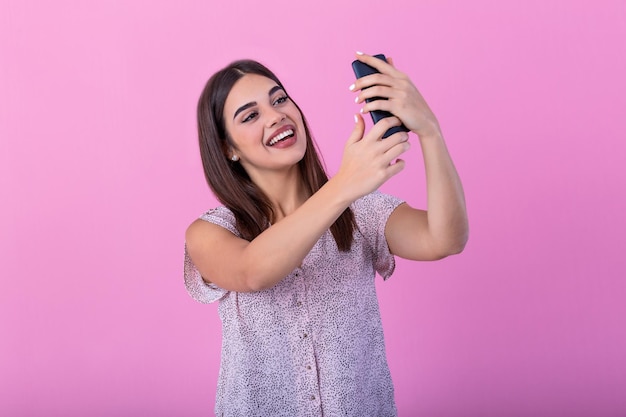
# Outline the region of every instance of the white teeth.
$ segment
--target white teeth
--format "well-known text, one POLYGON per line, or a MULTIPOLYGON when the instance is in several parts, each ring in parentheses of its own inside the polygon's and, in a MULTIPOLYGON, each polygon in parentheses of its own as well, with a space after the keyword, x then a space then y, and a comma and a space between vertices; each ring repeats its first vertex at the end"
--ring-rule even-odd
POLYGON ((268 144, 270 146, 271 146, 289 136, 292 136, 294 133, 292 129, 290 129, 283 132, 282 132, 273 138, 268 144))

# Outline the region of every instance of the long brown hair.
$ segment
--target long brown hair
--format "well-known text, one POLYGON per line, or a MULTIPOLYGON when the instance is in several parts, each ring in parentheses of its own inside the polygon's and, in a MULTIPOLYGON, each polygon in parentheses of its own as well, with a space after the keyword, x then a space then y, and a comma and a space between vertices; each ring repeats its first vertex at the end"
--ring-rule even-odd
MULTIPOLYGON (((234 145, 226 130, 223 114, 225 101, 235 83, 246 74, 257 74, 273 80, 287 93, 281 82, 268 68, 253 60, 240 60, 232 63, 212 76, 208 81, 199 99, 197 113, 200 151, 206 180, 216 196, 235 216, 237 227, 243 238, 250 241, 264 231, 274 219, 274 211, 268 198, 252 181, 240 163, 230 161, 227 157, 227 150, 234 145)), ((306 134, 306 150, 303 158, 298 163, 306 191, 311 195, 321 188, 328 180, 309 129, 308 124, 298 105, 291 100, 299 110, 303 121, 306 134)), ((352 210, 348 207, 333 224, 330 229, 339 250, 346 251, 350 249, 356 224, 352 210)))

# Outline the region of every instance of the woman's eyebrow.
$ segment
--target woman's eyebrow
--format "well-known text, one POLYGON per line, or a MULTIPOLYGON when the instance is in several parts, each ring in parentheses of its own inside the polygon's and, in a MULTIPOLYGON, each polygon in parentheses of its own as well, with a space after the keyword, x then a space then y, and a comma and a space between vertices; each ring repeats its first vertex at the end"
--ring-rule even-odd
MULTIPOLYGON (((234 114, 233 119, 240 113, 245 110, 256 105, 258 103, 254 102, 250 102, 243 105, 236 110, 234 114)), ((276 85, 270 89, 268 93, 268 96, 272 96, 276 91, 283 90, 282 86, 276 85)))
POLYGON ((272 96, 276 91, 283 90, 283 88, 281 86, 277 85, 273 87, 272 87, 267 95, 272 96))
POLYGON ((245 104, 237 109, 234 114, 233 119, 235 119, 238 114, 247 109, 256 105, 258 103, 254 102, 250 102, 246 104, 245 104))

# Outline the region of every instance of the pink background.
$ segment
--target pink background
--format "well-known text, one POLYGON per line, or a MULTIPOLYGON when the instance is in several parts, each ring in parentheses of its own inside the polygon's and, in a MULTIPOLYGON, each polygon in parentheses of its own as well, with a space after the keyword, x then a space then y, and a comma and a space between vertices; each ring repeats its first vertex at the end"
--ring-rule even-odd
MULTIPOLYGON (((511 3, 492 0, 320 1, 113 1, 108 2, 4 0, 0 1, 0 415, 108 416, 112 415, 195 416, 212 414, 222 333, 216 307, 194 303, 181 282, 184 229, 197 215, 216 204, 203 178, 196 141, 194 108, 202 86, 213 72, 236 58, 254 57, 276 70, 307 115, 331 173, 335 171, 357 107, 353 102, 351 62, 354 50, 391 55, 399 68, 410 74, 437 114, 465 186, 471 225, 471 237, 464 254, 435 263, 399 262, 395 276, 378 289, 400 416, 626 416, 626 283, 625 241, 626 7, 624 0, 529 0, 511 3)), ((425 191, 419 146, 412 147, 408 168, 383 188, 423 208, 425 191)))

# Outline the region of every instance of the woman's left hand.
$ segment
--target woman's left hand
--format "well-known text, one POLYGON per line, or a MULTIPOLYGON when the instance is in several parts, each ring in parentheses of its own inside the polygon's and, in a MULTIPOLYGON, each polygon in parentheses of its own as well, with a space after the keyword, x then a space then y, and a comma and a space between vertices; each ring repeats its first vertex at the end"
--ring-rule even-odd
POLYGON ((370 55, 356 53, 357 60, 376 68, 380 73, 366 76, 359 79, 350 87, 351 91, 360 91, 355 102, 360 103, 365 103, 362 109, 363 114, 375 110, 382 110, 387 111, 398 117, 407 128, 421 137, 425 137, 440 134, 439 124, 435 116, 420 93, 407 75, 394 67, 391 58, 387 57, 387 63, 370 55), (375 100, 365 104, 366 98, 382 97, 388 100, 375 100))

